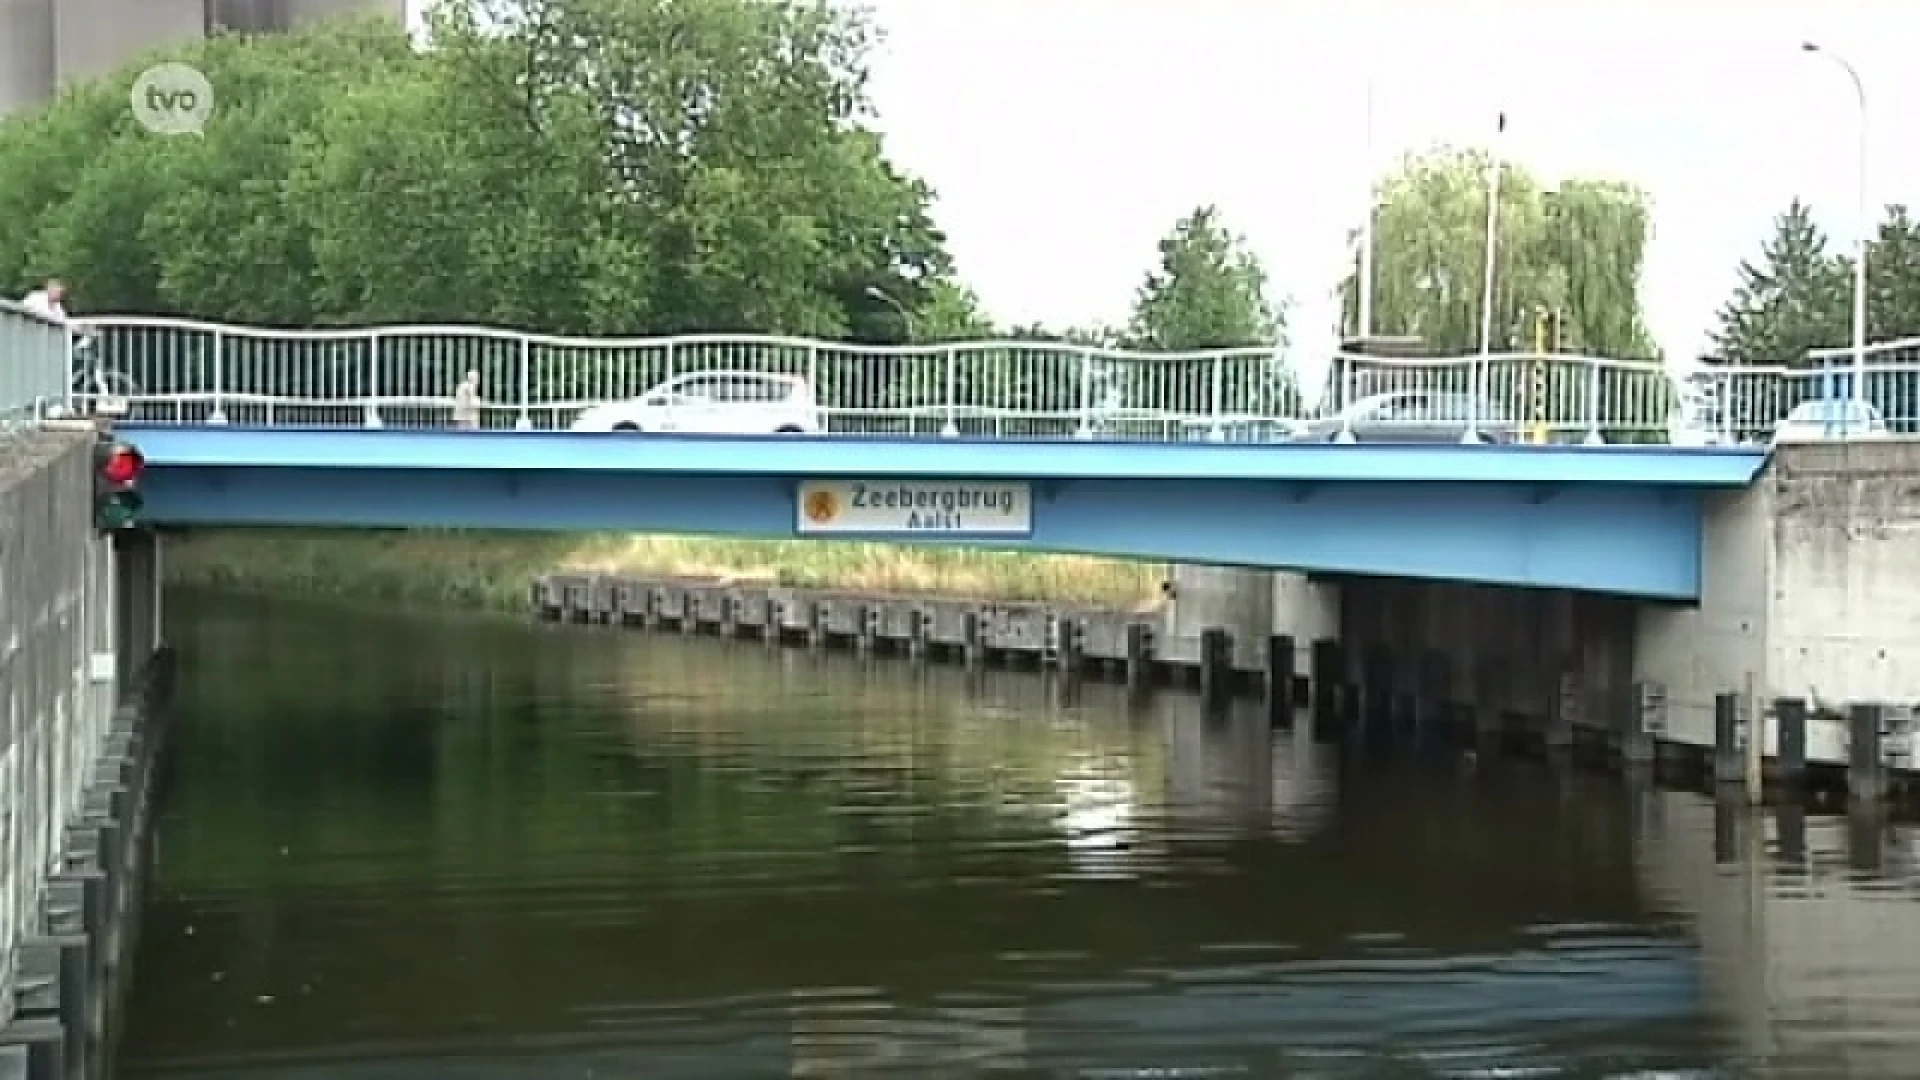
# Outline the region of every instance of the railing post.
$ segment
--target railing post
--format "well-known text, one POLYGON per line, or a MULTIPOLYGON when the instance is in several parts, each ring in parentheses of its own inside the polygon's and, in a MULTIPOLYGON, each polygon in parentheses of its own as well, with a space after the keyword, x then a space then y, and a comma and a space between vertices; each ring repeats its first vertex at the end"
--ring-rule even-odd
POLYGON ((1461 440, 1467 443, 1479 443, 1480 433, 1482 401, 1485 394, 1487 354, 1483 352, 1475 356, 1470 367, 1470 380, 1467 425, 1467 429, 1461 440))
POLYGON ((1092 423, 1092 367, 1093 363, 1092 348, 1082 347, 1079 354, 1079 425, 1075 437, 1088 440, 1093 436, 1092 423))
POLYGON ((949 438, 957 437, 959 433, 956 415, 958 346, 951 346, 946 350, 945 393, 945 420, 940 435, 949 438))
POLYGON ((217 328, 212 331, 212 405, 208 420, 212 424, 228 424, 228 416, 224 406, 224 390, 226 379, 225 342, 226 336, 223 330, 217 328))
MULTIPOLYGON (((812 388, 817 404, 822 392, 819 376, 818 345, 809 343, 806 348, 807 385, 812 388)), ((824 408, 820 410, 823 433, 831 432, 833 416, 832 412, 824 408)))
POLYGON ((1222 428, 1225 356, 1216 352, 1213 358, 1211 377, 1211 392, 1209 441, 1220 442, 1225 437, 1222 428))
POLYGON ((1604 445, 1605 440, 1602 434, 1601 403, 1601 365, 1598 359, 1588 359, 1587 364, 1588 369, 1587 388, 1587 406, 1588 430, 1583 439, 1584 444, 1590 446, 1604 445))
POLYGON ((533 427, 530 415, 530 404, 532 383, 531 360, 531 340, 523 336, 519 342, 518 415, 515 426, 517 430, 529 430, 533 427))
POLYGON ((69 332, 62 335, 64 353, 63 380, 66 386, 64 403, 69 417, 77 412, 76 396, 80 393, 78 385, 75 349, 77 336, 69 332))
POLYGON ((377 403, 379 397, 380 381, 379 377, 380 335, 375 330, 368 338, 368 399, 365 404, 365 426, 369 428, 382 428, 382 424, 377 403))

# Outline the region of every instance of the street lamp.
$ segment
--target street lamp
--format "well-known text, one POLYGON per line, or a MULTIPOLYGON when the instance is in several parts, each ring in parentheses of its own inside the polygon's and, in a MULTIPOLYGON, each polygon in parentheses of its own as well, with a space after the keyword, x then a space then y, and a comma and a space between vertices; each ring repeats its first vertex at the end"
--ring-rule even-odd
POLYGON ((865 296, 879 301, 894 309, 901 317, 909 344, 917 337, 914 315, 897 299, 885 290, 877 286, 868 286, 865 290, 865 296))
POLYGON ((1481 403, 1486 392, 1487 370, 1490 364, 1496 295, 1496 276, 1501 188, 1505 169, 1504 148, 1500 144, 1506 132, 1507 118, 1503 108, 1498 115, 1495 137, 1490 156, 1487 186, 1487 207, 1478 355, 1474 364, 1467 428, 1462 441, 1468 443, 1480 442, 1479 426, 1481 403))
MULTIPOLYGON (((893 308, 902 318, 910 347, 917 338, 917 326, 912 312, 896 298, 880 287, 870 285, 865 288, 864 294, 893 308)), ((950 347, 946 352, 946 374, 947 390, 946 417, 940 434, 944 437, 955 437, 959 434, 953 401, 956 377, 954 352, 950 347)))
POLYGON ((1367 198, 1366 209, 1358 240, 1359 245, 1356 290, 1357 339, 1364 342, 1371 338, 1374 330, 1373 307, 1375 283, 1375 220, 1377 212, 1374 135, 1374 102, 1375 88, 1373 75, 1370 70, 1365 86, 1364 150, 1363 157, 1367 198))
MULTIPOLYGON (((1868 191, 1868 104, 1863 82, 1856 68, 1843 56, 1812 41, 1802 42, 1802 50, 1807 53, 1824 55, 1842 69, 1851 81, 1856 95, 1858 120, 1857 177, 1857 199, 1858 233, 1856 239, 1851 324, 1851 340, 1853 356, 1852 399, 1857 402, 1865 401, 1866 306, 1868 233, 1872 226, 1869 216, 1868 191)), ((1849 409, 1846 427, 1852 427, 1854 410, 1849 409)))

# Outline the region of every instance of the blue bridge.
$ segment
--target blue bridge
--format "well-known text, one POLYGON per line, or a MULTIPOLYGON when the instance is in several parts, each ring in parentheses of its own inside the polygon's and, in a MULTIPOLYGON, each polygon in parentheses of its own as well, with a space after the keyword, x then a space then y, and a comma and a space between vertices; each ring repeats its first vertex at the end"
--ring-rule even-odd
POLYGON ((1748 484, 1765 459, 1760 451, 1617 448, 1183 443, 804 436, 661 436, 630 439, 585 433, 252 427, 131 423, 122 432, 148 456, 145 516, 164 526, 254 525, 599 530, 973 544, 1212 564, 1560 588, 1677 600, 1697 598, 1701 580, 1703 493, 1748 484))
POLYGON ((1143 355, 1047 343, 993 342, 888 349, 782 338, 566 339, 473 327, 392 327, 296 332, 144 318, 95 319, 83 348, 38 350, 72 367, 71 404, 113 416, 148 457, 147 516, 156 524, 610 530, 962 544, 1351 575, 1542 587, 1681 601, 1699 598, 1706 494, 1750 484, 1767 457, 1759 446, 1678 447, 1660 441, 1678 391, 1663 369, 1586 357, 1338 358, 1317 384, 1268 348, 1143 355), (1443 405, 1466 436, 1355 443, 1356 414, 1379 420, 1419 403, 1428 428, 1443 405), (718 402, 759 416, 760 433, 735 433, 710 421, 718 402), (677 423, 623 423, 640 404, 677 423))

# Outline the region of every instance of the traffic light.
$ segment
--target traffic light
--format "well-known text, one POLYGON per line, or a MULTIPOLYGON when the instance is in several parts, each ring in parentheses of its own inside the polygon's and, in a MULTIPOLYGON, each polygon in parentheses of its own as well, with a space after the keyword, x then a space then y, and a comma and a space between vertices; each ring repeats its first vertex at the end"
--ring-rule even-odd
POLYGON ((96 528, 105 531, 125 530, 136 526, 144 502, 138 488, 145 467, 145 458, 137 448, 108 437, 96 444, 94 452, 94 515, 96 528))

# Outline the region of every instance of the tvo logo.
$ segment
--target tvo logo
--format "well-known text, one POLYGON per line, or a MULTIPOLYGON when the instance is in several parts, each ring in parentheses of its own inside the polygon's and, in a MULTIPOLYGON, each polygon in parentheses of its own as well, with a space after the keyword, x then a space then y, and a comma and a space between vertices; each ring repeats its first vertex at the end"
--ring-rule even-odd
POLYGON ((205 75, 190 65, 169 62, 149 67, 134 80, 129 99, 136 121, 148 131, 164 135, 201 134, 214 108, 214 91, 205 75))

